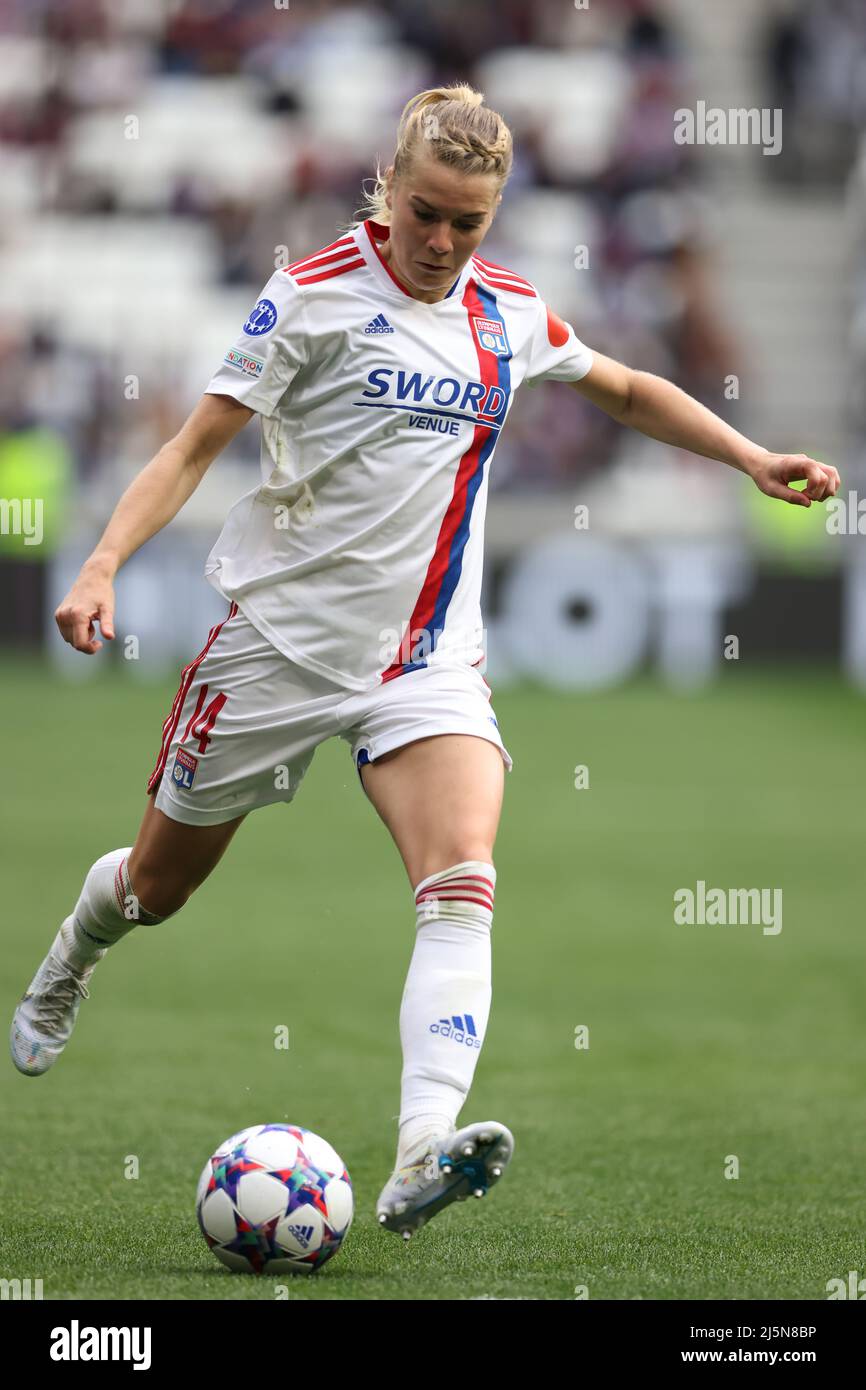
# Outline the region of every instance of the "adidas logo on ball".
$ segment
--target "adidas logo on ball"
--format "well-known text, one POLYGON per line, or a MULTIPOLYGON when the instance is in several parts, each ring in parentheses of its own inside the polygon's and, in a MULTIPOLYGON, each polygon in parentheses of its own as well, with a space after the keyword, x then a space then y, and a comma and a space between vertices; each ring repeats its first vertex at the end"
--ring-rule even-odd
POLYGON ((473 1017, 468 1014, 462 1017, 455 1016, 440 1019, 429 1026, 429 1032, 451 1039, 459 1044, 480 1049, 481 1042, 477 1035, 473 1017))

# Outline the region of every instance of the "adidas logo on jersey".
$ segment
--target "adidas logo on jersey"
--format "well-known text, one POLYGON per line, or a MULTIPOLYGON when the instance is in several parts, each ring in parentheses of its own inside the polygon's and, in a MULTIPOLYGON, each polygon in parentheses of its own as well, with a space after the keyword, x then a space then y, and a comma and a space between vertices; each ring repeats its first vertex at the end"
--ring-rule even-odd
POLYGON ((453 1039, 457 1043, 480 1049, 481 1042, 477 1035, 473 1018, 470 1014, 463 1017, 453 1015, 450 1019, 442 1018, 429 1026, 429 1031, 440 1036, 453 1039))
POLYGON ((379 313, 367 326, 363 332, 369 335, 395 332, 394 328, 389 323, 383 313, 379 313))

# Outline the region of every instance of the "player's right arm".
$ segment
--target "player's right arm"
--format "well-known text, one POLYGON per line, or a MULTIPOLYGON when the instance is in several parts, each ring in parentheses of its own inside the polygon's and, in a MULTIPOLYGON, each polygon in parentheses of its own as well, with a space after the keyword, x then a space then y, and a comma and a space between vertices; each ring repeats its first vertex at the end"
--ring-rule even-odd
POLYGON ((103 637, 114 639, 114 576, 128 558, 175 517, 201 481, 211 463, 253 415, 254 410, 228 395, 204 394, 176 436, 165 444, 140 472, 121 497, 103 535, 54 615, 63 638, 79 651, 92 655, 104 645, 95 636, 94 624, 98 619, 103 637))

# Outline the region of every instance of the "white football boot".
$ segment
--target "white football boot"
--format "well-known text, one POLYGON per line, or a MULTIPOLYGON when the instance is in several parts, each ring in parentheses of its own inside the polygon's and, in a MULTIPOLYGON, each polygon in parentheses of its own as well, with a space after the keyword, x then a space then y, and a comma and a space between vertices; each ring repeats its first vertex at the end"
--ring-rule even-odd
POLYGON ((107 948, 99 951, 96 960, 81 970, 74 970, 67 962, 64 947, 72 944, 72 915, 63 922, 50 950, 16 1009, 10 1032, 10 1048, 13 1061, 19 1071, 28 1076, 41 1075, 51 1067, 69 1041, 82 1000, 89 998, 87 983, 95 967, 105 954, 107 948))
POLYGON ((499 1180, 513 1155, 515 1141, 510 1131, 498 1121, 475 1123, 430 1142, 426 1153, 416 1161, 394 1171, 380 1195, 376 1209, 379 1226, 402 1235, 405 1240, 451 1202, 465 1200, 469 1195, 480 1198, 499 1180))

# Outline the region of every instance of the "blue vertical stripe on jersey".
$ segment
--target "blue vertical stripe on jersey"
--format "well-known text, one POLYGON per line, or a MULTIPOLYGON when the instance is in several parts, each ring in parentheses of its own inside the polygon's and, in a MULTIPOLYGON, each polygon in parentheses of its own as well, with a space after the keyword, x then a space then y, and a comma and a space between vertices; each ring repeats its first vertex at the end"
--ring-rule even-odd
MULTIPOLYGON (((447 610, 460 579, 464 551, 468 539, 474 500, 483 478, 485 464, 495 446, 498 432, 488 428, 486 439, 480 449, 476 466, 466 488, 466 504, 463 515, 453 537, 447 570, 438 594, 431 625, 435 638, 444 626, 447 610)), ((505 321, 493 293, 476 282, 474 287, 483 307, 483 317, 505 321)), ((502 416, 507 408, 511 390, 510 359, 496 356, 498 370, 496 384, 501 388, 504 397, 502 409, 502 416)))
MULTIPOLYGON (((477 447, 478 451, 472 471, 465 482, 463 513, 452 533, 446 566, 430 610, 430 597, 425 595, 432 569, 439 554, 438 541, 411 619, 400 645, 400 650, 414 646, 412 633, 419 630, 427 636, 425 647, 429 655, 435 648, 462 571, 462 560, 468 538, 474 500, 483 479, 485 463, 494 449, 498 431, 477 421, 474 426, 472 442, 459 461, 455 484, 468 457, 477 447), (478 431, 484 432, 480 445, 478 431), (431 615, 425 621, 425 610, 431 615)), ((468 316, 504 319, 494 294, 471 278, 463 295, 468 316)), ((481 380, 499 387, 503 394, 502 417, 507 409, 511 388, 510 355, 503 358, 496 355, 495 377, 489 370, 488 354, 476 342, 481 380)), ((427 666, 427 658, 401 663, 396 660, 381 676, 384 681, 427 666)), ((450 501, 443 522, 452 506, 450 501)))

